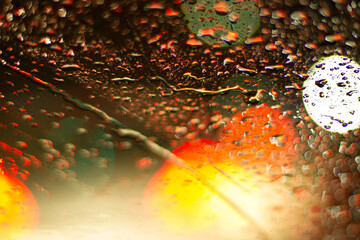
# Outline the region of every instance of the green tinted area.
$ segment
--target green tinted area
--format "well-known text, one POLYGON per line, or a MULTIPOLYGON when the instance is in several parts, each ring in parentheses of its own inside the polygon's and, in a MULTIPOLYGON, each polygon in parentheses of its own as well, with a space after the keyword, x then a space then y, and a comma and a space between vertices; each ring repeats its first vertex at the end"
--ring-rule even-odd
POLYGON ((100 126, 93 126, 88 120, 75 118, 70 120, 70 118, 60 121, 59 128, 53 129, 49 134, 48 138, 53 142, 55 147, 62 150, 63 155, 68 155, 67 157, 70 164, 69 170, 74 171, 79 181, 91 186, 96 190, 101 190, 110 179, 111 176, 114 169, 114 160, 115 162, 114 148, 111 141, 111 136, 105 133, 104 129, 100 126), (72 154, 67 154, 69 152, 72 154))
POLYGON ((210 45, 214 45, 215 43, 219 43, 221 47, 225 47, 235 43, 243 42, 245 38, 255 33, 260 24, 259 10, 254 1, 246 0, 221 1, 215 0, 205 0, 193 1, 189 0, 184 2, 182 5, 182 10, 185 16, 184 17, 188 22, 189 29, 201 40, 210 45))

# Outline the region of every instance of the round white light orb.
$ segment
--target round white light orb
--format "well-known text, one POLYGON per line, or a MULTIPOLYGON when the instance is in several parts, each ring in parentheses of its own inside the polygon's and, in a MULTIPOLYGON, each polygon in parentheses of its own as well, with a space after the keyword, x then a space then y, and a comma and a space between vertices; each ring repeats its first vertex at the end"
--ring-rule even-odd
POLYGON ((302 94, 305 107, 308 113, 314 122, 325 129, 332 132, 345 133, 351 130, 360 128, 360 65, 346 56, 333 55, 322 59, 311 67, 308 73, 309 76, 303 86, 304 88, 302 94))

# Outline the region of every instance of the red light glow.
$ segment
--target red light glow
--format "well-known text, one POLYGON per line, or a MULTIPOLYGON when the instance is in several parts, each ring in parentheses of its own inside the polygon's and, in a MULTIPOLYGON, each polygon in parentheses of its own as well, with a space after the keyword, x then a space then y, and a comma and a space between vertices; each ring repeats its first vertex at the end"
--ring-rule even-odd
POLYGON ((184 232, 191 232, 217 228, 230 233, 249 224, 248 218, 249 216, 259 223, 262 227, 272 223, 270 209, 283 209, 280 203, 284 193, 279 190, 281 184, 270 187, 274 193, 266 194, 267 188, 280 176, 285 175, 287 170, 292 169, 296 157, 292 142, 296 134, 292 121, 279 110, 264 105, 252 107, 236 114, 225 128, 218 142, 204 139, 188 142, 174 150, 174 154, 185 161, 194 169, 207 179, 211 184, 229 196, 248 213, 245 217, 237 213, 226 203, 210 189, 204 186, 198 179, 177 166, 167 162, 150 181, 145 192, 145 203, 152 214, 166 224, 169 229, 184 232))

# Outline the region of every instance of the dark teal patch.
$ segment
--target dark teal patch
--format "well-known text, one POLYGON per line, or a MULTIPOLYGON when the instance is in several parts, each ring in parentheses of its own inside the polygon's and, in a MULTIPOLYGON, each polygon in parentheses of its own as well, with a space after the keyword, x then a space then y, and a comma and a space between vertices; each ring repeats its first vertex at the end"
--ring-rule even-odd
POLYGON ((111 144, 111 140, 106 135, 104 129, 95 126, 87 120, 75 118, 73 119, 65 119, 59 122, 60 126, 49 133, 48 139, 54 143, 54 148, 61 151, 62 155, 66 155, 64 148, 67 143, 75 145, 74 157, 75 163, 70 165, 69 169, 75 171, 76 177, 79 181, 91 186, 96 190, 101 190, 106 184, 109 181, 114 169, 115 158, 114 149, 111 144), (87 130, 87 133, 83 134, 79 130, 79 128, 83 128, 87 130), (91 155, 84 154, 85 150, 89 151, 91 155), (107 165, 104 165, 103 161, 107 161, 107 165))

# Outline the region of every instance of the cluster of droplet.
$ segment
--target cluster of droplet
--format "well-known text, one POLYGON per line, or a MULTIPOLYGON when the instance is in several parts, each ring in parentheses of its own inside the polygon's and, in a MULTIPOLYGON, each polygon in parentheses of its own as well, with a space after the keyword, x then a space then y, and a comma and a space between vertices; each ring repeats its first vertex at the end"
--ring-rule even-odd
POLYGON ((2 137, 0 141, 0 152, 1 164, 13 175, 28 183, 30 188, 38 194, 54 194, 68 192, 72 192, 76 195, 102 189, 109 180, 114 167, 114 144, 111 140, 111 135, 104 132, 105 126, 89 120, 89 116, 84 115, 84 112, 75 111, 62 97, 54 95, 24 78, 14 77, 11 72, 6 72, 1 87, 5 94, 0 100, 2 107, 0 114, 1 118, 1 124, 0 133, 2 137), (57 104, 48 105, 49 102, 56 102, 57 104), (9 79, 15 79, 14 83, 9 79))
MULTIPOLYGON (((129 1, 117 2, 97 0, 93 1, 15 1, 7 0, 0 3, 0 26, 1 30, 0 59, 52 84, 84 102, 89 103, 104 110, 126 125, 163 141, 172 141, 173 145, 199 137, 210 136, 227 122, 229 115, 257 103, 272 100, 290 109, 301 108, 301 86, 311 65, 322 57, 336 53, 356 58, 358 54, 358 40, 360 7, 356 1, 312 1, 308 0, 292 1, 279 1, 261 0, 256 2, 260 10, 261 26, 256 35, 245 39, 244 43, 224 49, 218 43, 211 47, 205 45, 187 28, 181 8, 182 1, 129 1), (176 92, 154 77, 161 76, 178 89, 187 87, 214 90, 224 87, 235 78, 243 88, 251 90, 245 94, 241 91, 219 96, 202 95, 194 92, 176 92)), ((301 136, 296 143, 300 151, 306 152, 301 166, 305 174, 312 174, 323 180, 325 174, 331 181, 318 187, 321 192, 326 184, 339 182, 351 182, 351 190, 346 189, 351 200, 351 204, 341 198, 343 190, 337 192, 337 201, 323 206, 335 207, 324 212, 330 228, 335 229, 334 234, 353 234, 356 229, 356 174, 343 166, 355 160, 356 156, 349 154, 356 145, 355 135, 348 134, 335 141, 331 139, 338 135, 322 131, 307 119, 304 125, 298 125, 301 136), (334 175, 329 167, 334 160, 348 175, 334 175), (324 158, 334 150, 343 146, 345 153, 332 153, 331 162, 324 158), (321 168, 315 161, 324 159, 321 168), (351 215, 347 223, 338 223, 351 215), (355 213, 344 214, 345 208, 355 213)), ((7 81, 1 81, 1 126, 2 136, 13 140, 5 143, 12 148, 25 149, 21 158, 12 157, 15 163, 9 164, 9 168, 21 168, 17 173, 26 179, 27 169, 20 167, 36 154, 30 151, 30 140, 20 139, 17 129, 36 138, 34 142, 46 138, 41 130, 59 127, 59 119, 69 116, 66 109, 52 109, 50 102, 43 102, 41 113, 34 109, 43 98, 50 98, 49 94, 33 84, 16 89, 11 87, 14 83, 10 78, 16 78, 18 73, 1 66, 7 81), (42 115, 46 116, 45 120, 37 120, 42 115)), ((39 162, 34 160, 34 169, 37 164, 47 162, 42 157, 36 156, 39 162)), ((62 159, 63 146, 55 147, 61 153, 54 162, 62 159)), ((56 96, 54 102, 65 103, 60 96, 56 96)), ((312 207, 313 213, 318 221, 320 214, 315 214, 318 208, 312 207)), ((55 151, 41 150, 49 156, 55 151)), ((127 146, 129 141, 121 141, 120 146, 127 146)), ((64 104, 68 110, 75 107, 64 104)), ((332 194, 326 192, 323 199, 332 194)))
MULTIPOLYGON (((259 25, 259 10, 256 6, 254 1, 236 1, 232 2, 226 1, 185 1, 182 5, 182 9, 184 14, 184 18, 188 21, 188 26, 191 31, 194 32, 196 37, 203 41, 212 45, 216 44, 219 46, 227 46, 237 42, 242 42, 247 37, 255 33, 259 25)), ((201 45, 203 44, 193 37, 189 37, 188 43, 193 43, 193 45, 201 45)))
POLYGON ((299 163, 305 176, 315 176, 313 186, 318 195, 321 200, 321 208, 317 211, 322 213, 322 217, 316 219, 314 223, 318 224, 319 228, 327 232, 327 236, 339 239, 354 239, 358 237, 360 228, 358 216, 359 206, 358 198, 359 190, 359 180, 360 176, 358 164, 360 151, 359 140, 359 130, 351 131, 343 135, 329 132, 316 125, 307 114, 301 112, 301 120, 297 126, 299 130, 300 137, 295 141, 296 149, 299 153, 303 153, 303 158, 299 163))

